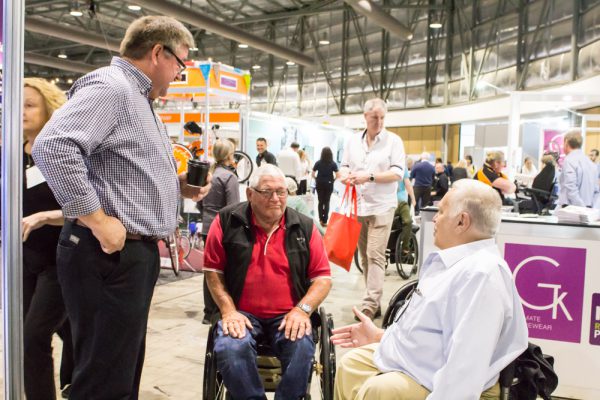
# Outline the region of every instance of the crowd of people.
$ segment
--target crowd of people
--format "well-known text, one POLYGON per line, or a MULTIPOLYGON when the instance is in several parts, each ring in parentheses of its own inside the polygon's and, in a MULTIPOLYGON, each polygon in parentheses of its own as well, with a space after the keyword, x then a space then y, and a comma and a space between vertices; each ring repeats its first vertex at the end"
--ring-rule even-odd
MULTIPOLYGON (((213 146, 214 161, 205 187, 188 185, 186 174, 177 175, 166 130, 152 109, 152 100, 165 95, 170 83, 180 78, 193 36, 180 22, 168 17, 146 16, 132 22, 111 65, 92 72, 75 82, 66 100, 58 88, 42 79, 25 79, 23 126, 25 139, 23 211, 25 388, 28 400, 55 399, 51 336, 58 332, 63 340, 60 381, 69 399, 137 399, 144 358, 148 314, 160 264, 157 242, 175 231, 180 196, 202 202, 204 253, 204 322, 214 324, 216 364, 233 399, 265 399, 255 362, 257 341, 269 341, 283 368, 275 399, 298 399, 305 395, 315 347, 310 316, 326 298, 332 286, 330 266, 322 236, 329 218, 334 181, 359 188, 358 217, 361 227, 358 245, 365 288, 362 298, 353 310, 357 323, 335 329, 331 343, 355 349, 341 358, 334 390, 338 399, 465 399, 498 395, 498 373, 527 346, 527 329, 522 307, 508 268, 493 241, 500 222, 501 206, 518 188, 504 171, 506 161, 502 151, 488 152, 479 170, 468 155, 454 166, 423 151, 417 162, 407 157, 401 137, 385 129, 386 103, 380 99, 367 100, 363 110, 366 129, 346 142, 339 167, 327 146, 314 164, 295 141, 274 156, 265 138, 256 139, 258 167, 245 190, 247 200, 240 203, 239 186, 233 165, 234 144, 220 139, 213 146), (434 222, 434 242, 439 250, 426 257, 413 299, 386 331, 375 326, 373 320, 381 316, 387 242, 395 220, 404 238, 409 237, 413 215, 434 202, 439 206, 434 222), (293 196, 307 194, 313 179, 317 195, 319 228, 293 196), (486 326, 485 335, 476 327, 486 326)), ((597 149, 585 156, 580 134, 571 132, 564 137, 565 158, 558 174, 555 155, 544 155, 539 171, 531 157, 525 158, 522 173, 533 178, 532 186, 547 194, 543 202, 597 208, 600 167, 597 149)))

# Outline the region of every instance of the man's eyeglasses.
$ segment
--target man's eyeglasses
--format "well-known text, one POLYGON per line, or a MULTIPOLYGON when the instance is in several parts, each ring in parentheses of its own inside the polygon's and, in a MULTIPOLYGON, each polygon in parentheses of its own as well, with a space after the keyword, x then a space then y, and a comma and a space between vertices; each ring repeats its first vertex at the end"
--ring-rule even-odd
POLYGON ((285 198, 288 194, 287 190, 285 189, 271 190, 263 190, 252 188, 255 192, 259 193, 263 198, 268 199, 272 198, 272 197, 274 193, 280 198, 285 198))
POLYGON ((184 61, 179 58, 171 48, 165 45, 163 45, 163 48, 174 56, 180 68, 179 69, 178 74, 180 74, 185 70, 187 66, 185 65, 184 61))

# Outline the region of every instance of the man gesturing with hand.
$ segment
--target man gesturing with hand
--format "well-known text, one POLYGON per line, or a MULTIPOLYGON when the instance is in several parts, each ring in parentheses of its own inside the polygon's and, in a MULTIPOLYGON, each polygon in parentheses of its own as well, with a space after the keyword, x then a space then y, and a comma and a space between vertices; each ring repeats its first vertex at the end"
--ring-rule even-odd
POLYGON ((305 396, 315 348, 310 317, 327 295, 331 287, 330 270, 322 239, 312 220, 286 206, 288 192, 284 174, 277 166, 263 163, 252 177, 246 192, 248 201, 229 206, 221 210, 211 225, 205 246, 204 271, 210 292, 220 311, 220 321, 217 314, 210 319, 217 321, 214 348, 218 367, 228 392, 235 399, 263 399, 265 395, 256 365, 257 342, 263 341, 269 344, 281 362, 283 375, 275 393, 275 399, 298 399, 305 396))

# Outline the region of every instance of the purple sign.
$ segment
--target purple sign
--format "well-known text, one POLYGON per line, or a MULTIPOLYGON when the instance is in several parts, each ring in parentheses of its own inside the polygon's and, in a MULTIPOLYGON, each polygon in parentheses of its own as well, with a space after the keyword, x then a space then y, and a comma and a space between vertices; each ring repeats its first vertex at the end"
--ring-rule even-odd
POLYGON ((577 343, 581 341, 582 312, 585 276, 586 249, 505 243, 505 259, 513 273, 513 278, 523 305, 529 330, 529 337, 577 343))
POLYGON ((230 78, 225 76, 221 76, 220 79, 220 86, 223 88, 227 88, 235 90, 237 90, 237 80, 233 78, 230 78))
POLYGON ((600 293, 595 293, 592 295, 591 318, 591 322, 589 343, 592 345, 600 345, 600 293))

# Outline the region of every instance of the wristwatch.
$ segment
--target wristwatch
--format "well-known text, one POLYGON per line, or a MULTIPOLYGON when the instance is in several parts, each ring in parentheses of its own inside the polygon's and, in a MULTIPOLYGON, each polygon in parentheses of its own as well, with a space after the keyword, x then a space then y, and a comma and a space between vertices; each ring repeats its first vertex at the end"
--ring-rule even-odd
POLYGON ((369 181, 372 182, 376 181, 375 180, 375 177, 373 173, 371 173, 369 177, 369 181))
POLYGON ((311 311, 312 313, 312 308, 309 304, 303 303, 298 303, 296 306, 306 313, 310 315, 311 311))

